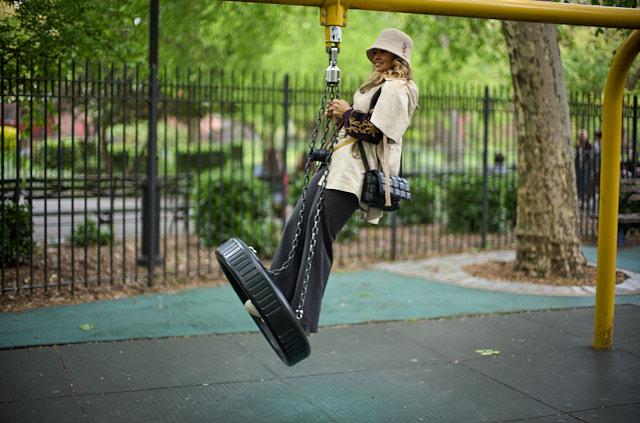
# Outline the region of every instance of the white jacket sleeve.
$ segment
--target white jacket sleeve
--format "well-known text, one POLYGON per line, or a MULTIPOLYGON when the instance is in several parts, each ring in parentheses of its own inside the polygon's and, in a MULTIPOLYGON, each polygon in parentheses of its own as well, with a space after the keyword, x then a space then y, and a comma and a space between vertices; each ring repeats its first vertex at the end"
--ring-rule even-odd
POLYGON ((415 85, 411 80, 408 84, 406 80, 387 80, 383 86, 382 90, 371 117, 371 122, 387 136, 390 142, 401 140, 404 133, 410 124, 411 118, 417 102, 417 88, 414 92, 415 85))

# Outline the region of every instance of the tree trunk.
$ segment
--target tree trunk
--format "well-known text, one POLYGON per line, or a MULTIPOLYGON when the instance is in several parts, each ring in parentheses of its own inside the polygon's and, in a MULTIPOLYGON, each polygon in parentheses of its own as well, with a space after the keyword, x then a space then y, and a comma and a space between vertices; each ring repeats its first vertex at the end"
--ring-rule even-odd
POLYGON ((637 68, 634 72, 629 75, 626 82, 625 87, 628 90, 633 91, 635 90, 639 80, 640 80, 640 68, 637 68))
POLYGON ((586 261, 581 249, 575 169, 572 148, 568 102, 555 25, 504 21, 503 28, 510 60, 517 120, 518 178, 518 202, 516 236, 517 241, 515 269, 529 275, 545 278, 553 275, 579 277, 584 276, 586 261))

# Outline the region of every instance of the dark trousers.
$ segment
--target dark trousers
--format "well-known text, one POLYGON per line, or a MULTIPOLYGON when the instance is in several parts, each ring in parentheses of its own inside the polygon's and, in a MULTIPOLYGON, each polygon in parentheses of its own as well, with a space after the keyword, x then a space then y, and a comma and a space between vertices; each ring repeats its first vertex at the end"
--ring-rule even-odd
MULTIPOLYGON (((322 299, 330 273, 333 261, 333 252, 332 245, 337 235, 347 222, 350 217, 359 206, 357 197, 353 194, 341 191, 325 189, 324 194, 324 203, 320 213, 315 245, 307 288, 301 324, 306 333, 317 333, 322 299)), ((305 275, 305 271, 310 251, 314 221, 319 201, 320 187, 318 183, 323 173, 321 168, 311 180, 307 187, 306 205, 301 225, 301 230, 295 255, 288 267, 276 275, 272 275, 273 281, 290 303, 294 313, 298 308, 305 275)), ((270 269, 279 269, 287 259, 295 237, 301 203, 300 199, 285 226, 285 227, 270 269)))

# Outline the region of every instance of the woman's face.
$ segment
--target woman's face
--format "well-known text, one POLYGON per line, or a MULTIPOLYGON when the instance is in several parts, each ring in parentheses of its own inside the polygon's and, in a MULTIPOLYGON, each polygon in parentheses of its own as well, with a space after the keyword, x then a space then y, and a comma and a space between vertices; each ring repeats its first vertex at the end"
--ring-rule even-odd
POLYGON ((393 63, 394 55, 391 53, 383 50, 377 49, 373 49, 373 58, 372 62, 374 67, 374 71, 379 72, 385 72, 393 67, 393 63))

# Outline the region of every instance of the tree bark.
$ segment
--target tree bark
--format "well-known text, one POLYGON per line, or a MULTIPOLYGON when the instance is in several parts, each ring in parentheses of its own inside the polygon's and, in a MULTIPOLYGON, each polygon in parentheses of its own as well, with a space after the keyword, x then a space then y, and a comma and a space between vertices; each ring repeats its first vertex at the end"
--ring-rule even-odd
POLYGON ((628 76, 625 86, 626 89, 632 91, 636 89, 637 84, 640 79, 640 68, 637 68, 635 71, 628 76))
POLYGON ((566 89, 555 25, 504 21, 503 28, 510 60, 517 120, 518 180, 518 203, 516 233, 517 244, 514 268, 529 275, 545 278, 552 276, 580 277, 584 275, 586 260, 581 249, 575 169, 571 141, 571 130, 566 89))

